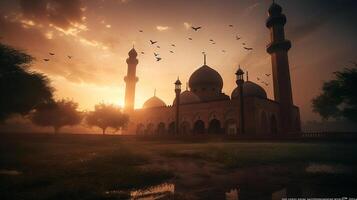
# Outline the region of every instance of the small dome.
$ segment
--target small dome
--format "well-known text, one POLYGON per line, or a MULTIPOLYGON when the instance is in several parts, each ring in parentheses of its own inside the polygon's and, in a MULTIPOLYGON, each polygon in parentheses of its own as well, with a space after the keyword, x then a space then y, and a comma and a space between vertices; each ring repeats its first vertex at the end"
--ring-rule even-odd
POLYGON ((223 80, 219 73, 215 70, 206 65, 203 65, 203 66, 196 70, 190 77, 189 81, 189 85, 191 89, 194 88, 208 87, 217 88, 219 91, 222 90, 223 86, 223 80))
POLYGON ((129 52, 129 54, 128 52, 129 57, 137 57, 138 54, 137 53, 135 49, 133 47, 129 52))
MULTIPOLYGON (((267 95, 265 91, 262 87, 257 84, 250 81, 245 81, 243 85, 243 96, 246 97, 250 97, 267 98, 267 95)), ((238 88, 235 88, 232 93, 231 96, 232 99, 237 99, 239 96, 239 92, 238 88)))
POLYGON ((281 14, 282 12, 282 7, 276 3, 274 1, 270 7, 268 11, 270 16, 275 15, 281 14))
MULTIPOLYGON (((200 102, 200 98, 197 95, 190 91, 187 90, 183 92, 180 95, 180 105, 183 104, 187 104, 196 103, 200 102)), ((173 104, 174 106, 176 103, 176 99, 175 97, 173 104)))
POLYGON ((150 98, 144 103, 143 108, 147 108, 162 107, 166 107, 166 105, 164 101, 163 101, 159 98, 155 96, 154 96, 150 98))

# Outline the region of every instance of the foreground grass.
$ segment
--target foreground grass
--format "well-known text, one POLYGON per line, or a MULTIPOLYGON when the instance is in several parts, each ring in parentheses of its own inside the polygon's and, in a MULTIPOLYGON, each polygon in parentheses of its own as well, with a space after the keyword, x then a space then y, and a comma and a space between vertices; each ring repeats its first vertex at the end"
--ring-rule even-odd
MULTIPOLYGON (((162 168, 146 168, 158 158, 165 163, 175 160, 182 160, 182 163, 200 161, 217 164, 225 169, 234 170, 248 169, 252 167, 258 167, 276 165, 287 165, 292 167, 283 168, 271 171, 272 175, 266 174, 264 180, 272 180, 267 185, 272 187, 265 187, 267 193, 276 188, 284 182, 290 182, 286 179, 296 180, 303 175, 305 179, 309 178, 314 185, 322 181, 327 183, 342 182, 347 182, 355 186, 356 175, 350 176, 350 180, 344 176, 305 176, 301 165, 312 162, 317 163, 331 163, 357 166, 357 145, 353 143, 290 143, 278 142, 274 143, 254 142, 204 142, 150 141, 136 140, 136 138, 71 135, 56 136, 50 135, 4 135, 0 141, 0 170, 17 170, 21 175, 8 175, 0 174, 0 199, 125 199, 129 196, 125 193, 114 196, 107 195, 105 191, 120 190, 129 190, 135 188, 141 188, 167 181, 178 175, 175 170, 169 171, 162 168)), ((206 174, 207 178, 214 174, 206 174)), ((254 188, 251 193, 256 193, 254 188)))
POLYGON ((221 143, 193 144, 189 145, 185 144, 170 146, 165 145, 160 148, 157 148, 158 153, 167 157, 188 158, 199 159, 220 163, 229 168, 239 168, 256 166, 260 165, 283 164, 287 164, 297 162, 307 163, 310 162, 353 165, 357 165, 357 145, 354 143, 340 144, 342 143, 261 143, 251 143, 253 142, 245 143, 221 143))
POLYGON ((14 169, 20 172, 22 175, 14 176, 0 176, 0 194, 1 199, 109 199, 112 197, 104 195, 106 191, 139 188, 159 183, 173 176, 171 172, 160 170, 146 170, 138 167, 148 163, 149 159, 143 154, 138 154, 134 153, 120 141, 113 141, 108 138, 105 139, 97 138, 98 142, 82 138, 82 140, 76 140, 79 138, 65 138, 48 136, 48 138, 34 138, 28 137, 25 139, 21 138, 8 140, 7 142, 2 142, 0 149, 0 169, 14 169))

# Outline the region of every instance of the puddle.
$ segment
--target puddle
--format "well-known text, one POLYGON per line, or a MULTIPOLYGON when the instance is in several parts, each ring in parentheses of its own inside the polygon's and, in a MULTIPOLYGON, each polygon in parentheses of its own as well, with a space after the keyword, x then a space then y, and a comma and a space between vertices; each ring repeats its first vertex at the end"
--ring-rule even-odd
POLYGON ((231 190, 225 193, 226 200, 239 200, 239 190, 240 192, 239 188, 234 188, 236 189, 231 189, 231 190))
POLYGON ((332 164, 322 164, 312 163, 308 165, 305 170, 308 173, 319 173, 336 174, 345 174, 351 172, 352 172, 352 168, 344 165, 332 164))
POLYGON ((105 192, 106 195, 115 196, 125 196, 125 195, 131 200, 156 200, 161 199, 167 197, 169 197, 174 194, 175 190, 175 185, 170 183, 165 183, 158 185, 154 186, 144 189, 134 190, 127 192, 129 191, 123 191, 117 190, 109 191, 105 192))
POLYGON ((282 189, 278 191, 272 193, 272 195, 271 199, 274 200, 280 200, 287 197, 287 191, 285 187, 284 189, 282 189))
POLYGON ((4 175, 15 176, 23 174, 19 171, 15 170, 0 170, 0 175, 4 175))

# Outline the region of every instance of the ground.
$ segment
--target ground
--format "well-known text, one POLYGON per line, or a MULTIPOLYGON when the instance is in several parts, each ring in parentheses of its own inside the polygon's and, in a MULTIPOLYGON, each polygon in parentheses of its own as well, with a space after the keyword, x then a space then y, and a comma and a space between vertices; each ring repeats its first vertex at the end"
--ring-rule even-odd
POLYGON ((306 197, 357 197, 357 146, 355 142, 347 141, 327 141, 323 142, 311 141, 288 142, 284 141, 267 142, 257 141, 198 140, 148 139, 124 136, 78 135, 14 134, 3 134, 0 143, 0 199, 139 199, 143 197, 150 199, 239 199, 280 199, 285 196, 306 197))

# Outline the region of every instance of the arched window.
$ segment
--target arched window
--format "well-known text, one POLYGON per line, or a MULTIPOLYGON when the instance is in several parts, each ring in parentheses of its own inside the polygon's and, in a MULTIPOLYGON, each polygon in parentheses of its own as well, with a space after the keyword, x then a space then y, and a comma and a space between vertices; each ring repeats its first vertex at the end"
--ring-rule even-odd
POLYGON ((236 135, 238 133, 237 124, 235 119, 229 119, 225 122, 225 126, 226 134, 231 135, 236 135))
POLYGON ((144 128, 145 128, 143 124, 142 125, 141 123, 137 125, 136 132, 137 135, 143 135, 144 133, 144 128))
POLYGON ((166 130, 165 129, 165 124, 162 122, 160 122, 157 127, 157 134, 165 134, 166 130))
POLYGON ((213 134, 220 134, 222 130, 221 129, 221 125, 220 121, 216 119, 212 119, 209 124, 208 133, 213 134))
POLYGON ((201 134, 205 133, 205 125, 203 121, 202 120, 198 120, 194 123, 193 132, 193 133, 197 134, 201 134))
POLYGON ((169 125, 168 129, 168 133, 171 134, 175 134, 175 122, 171 122, 169 125))

